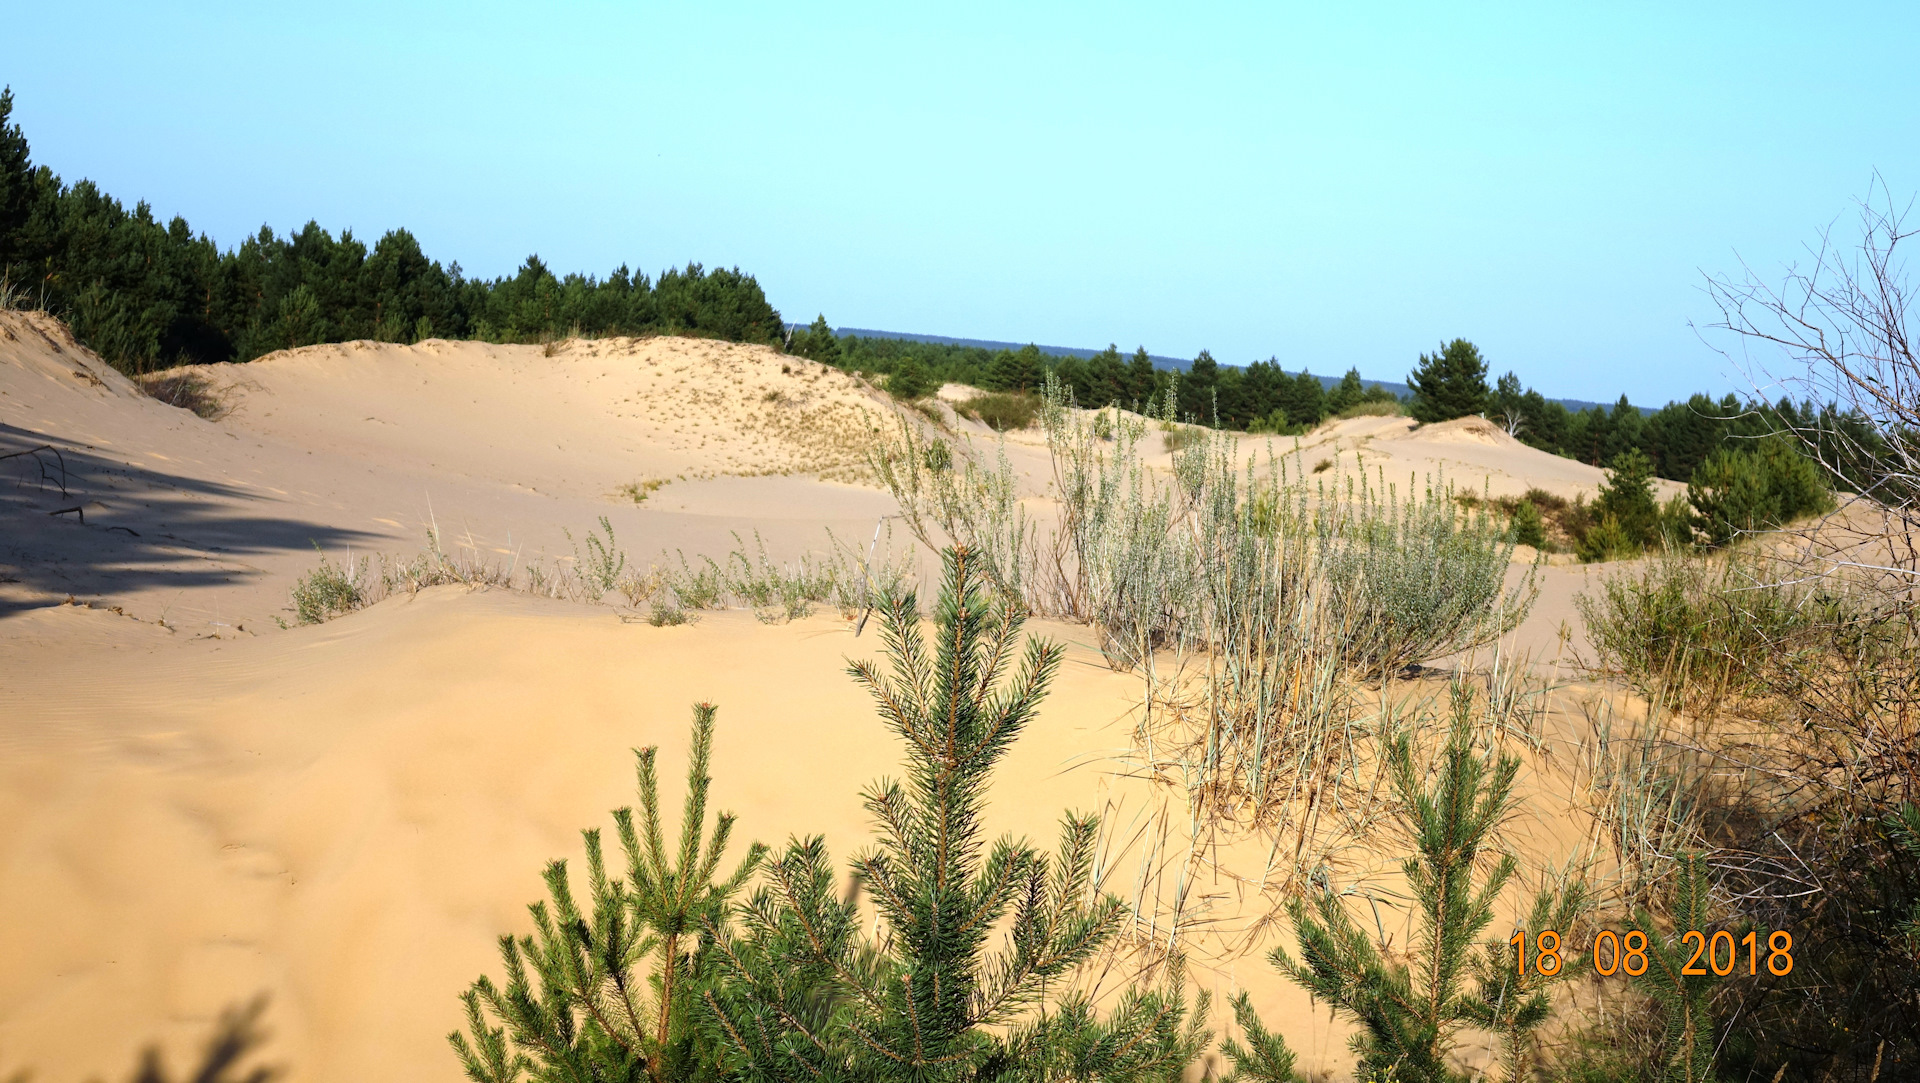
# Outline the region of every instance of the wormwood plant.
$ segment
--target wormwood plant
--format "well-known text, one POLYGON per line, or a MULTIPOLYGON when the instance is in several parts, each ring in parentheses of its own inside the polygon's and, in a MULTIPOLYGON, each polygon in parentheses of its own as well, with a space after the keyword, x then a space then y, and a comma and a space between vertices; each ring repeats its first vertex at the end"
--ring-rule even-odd
POLYGON ((902 417, 894 434, 880 434, 869 456, 869 467, 900 505, 902 519, 920 543, 936 551, 948 545, 963 546, 998 592, 1025 600, 1031 607, 1040 608, 1036 529, 1020 500, 1018 481, 1002 444, 991 467, 984 464, 969 439, 963 448, 926 435, 916 424, 902 417))
POLYGON ((884 722, 906 745, 905 779, 879 781, 864 794, 879 839, 853 860, 853 873, 875 909, 873 938, 862 935, 857 902, 838 896, 823 840, 794 841, 767 869, 764 884, 740 910, 741 935, 710 925, 728 981, 705 994, 714 1042, 725 1051, 724 1071, 747 1080, 981 1080, 1176 1079, 1204 1045, 1205 999, 1189 1008, 1175 966, 1163 990, 1135 988, 1103 1019, 1069 976, 1115 934, 1125 905, 1090 886, 1098 817, 1067 814, 1058 851, 1050 857, 1011 837, 987 844, 981 821, 993 770, 1032 719, 1061 658, 1061 647, 1033 640, 1018 650, 1024 610, 1017 598, 988 599, 980 559, 963 547, 944 553, 945 575, 931 644, 919 628, 913 596, 889 598, 880 612, 891 676, 863 661, 848 670, 873 696, 884 722), (1061 991, 1050 1010, 1033 1012, 1055 990, 1061 991), (987 945, 997 929, 1004 939, 997 951, 987 945))
POLYGON ((474 1083, 514 1083, 524 1076, 565 1083, 712 1078, 716 1054, 692 1018, 693 1007, 714 982, 711 930, 724 921, 729 900, 740 890, 767 852, 757 842, 725 881, 715 880, 735 819, 721 812, 704 841, 710 755, 716 707, 695 706, 687 791, 678 844, 670 851, 663 835, 653 746, 636 751, 641 818, 637 826, 629 807, 614 810, 615 827, 627 861, 626 880, 608 878, 597 828, 584 831, 590 901, 584 912, 574 898, 565 860, 550 862, 544 876, 552 902, 531 905, 535 936, 500 938, 500 948, 507 975, 504 987, 483 976, 463 995, 471 1038, 455 1030, 448 1038, 474 1083), (649 959, 651 972, 642 978, 638 966, 649 959))
POLYGON ((290 593, 299 624, 317 624, 352 611, 365 603, 365 590, 361 584, 362 565, 349 558, 342 564, 336 564, 322 554, 320 565, 296 581, 290 593))
MULTIPOLYGON (((1513 756, 1476 748, 1471 689, 1462 683, 1453 688, 1451 729, 1431 785, 1425 784, 1410 735, 1403 731, 1389 738, 1386 749, 1388 776, 1416 852, 1402 864, 1421 924, 1406 960, 1392 958, 1349 914, 1339 894, 1324 888, 1310 901, 1295 899, 1288 910, 1302 958, 1297 961, 1280 947, 1269 958, 1286 976, 1360 1026, 1353 1043, 1363 1078, 1392 1079, 1407 1083, 1461 1079, 1445 1062, 1460 1027, 1487 1024, 1506 1010, 1504 1001, 1487 1002, 1483 989, 1468 986, 1474 973, 1475 941, 1491 921, 1494 902, 1515 871, 1515 859, 1496 848, 1492 835, 1509 808, 1518 762, 1513 756)), ((1280 1064, 1284 1045, 1275 1035, 1249 1031, 1255 1049, 1226 1048, 1237 1070, 1262 1082, 1286 1077, 1263 1074, 1265 1064, 1280 1064)))
POLYGON ((599 525, 606 538, 590 531, 586 537, 586 551, 584 555, 569 530, 564 532, 570 542, 574 542, 577 572, 595 600, 615 589, 619 584, 626 562, 625 553, 618 548, 608 517, 599 516, 599 525))

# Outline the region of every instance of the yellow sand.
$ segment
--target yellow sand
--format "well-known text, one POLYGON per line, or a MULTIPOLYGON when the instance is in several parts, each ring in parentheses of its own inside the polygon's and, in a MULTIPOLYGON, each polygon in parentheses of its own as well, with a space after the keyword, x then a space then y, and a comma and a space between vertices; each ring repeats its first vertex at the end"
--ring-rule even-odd
MULTIPOLYGON (((742 613, 709 614, 692 627, 653 628, 614 609, 449 587, 398 597, 323 626, 279 630, 290 584, 326 551, 413 553, 433 525, 448 546, 507 560, 571 556, 568 540, 605 514, 636 559, 670 548, 717 555, 757 528, 777 557, 826 545, 826 529, 862 545, 893 501, 858 480, 867 426, 890 422, 893 409, 858 380, 763 348, 669 338, 523 346, 438 342, 314 347, 201 371, 230 409, 216 422, 153 401, 43 318, 0 313, 0 452, 51 442, 66 454, 68 493, 16 459, 1 463, 0 614, 0 1075, 24 1065, 53 1082, 127 1073, 139 1048, 158 1041, 178 1063, 222 1007, 269 993, 270 1058, 297 1080, 458 1079, 444 1036, 459 1020, 456 992, 496 964, 494 937, 524 930, 545 860, 579 855, 577 832, 633 798, 630 747, 662 745, 667 800, 676 809, 690 704, 720 704, 715 799, 741 815, 741 839, 822 832, 841 858, 867 842, 859 788, 897 767, 898 751, 841 667, 878 649, 833 613, 769 627, 742 613), (637 505, 621 486, 665 480, 637 505)), ((1119 774, 1140 685, 1078 646, 1033 732, 1015 748, 996 791, 992 821, 1050 848, 1062 808, 1107 809, 1118 832, 1166 800, 1165 791, 1119 774)), ((1316 435, 1300 456, 1353 451, 1396 472, 1439 463, 1460 484, 1577 491, 1600 474, 1483 433, 1360 418, 1316 435)), ((1246 986, 1312 1066, 1343 1064, 1343 1035, 1255 955, 1197 965, 1195 980, 1223 995, 1246 986)), ((1230 847, 1221 860, 1247 881, 1217 875, 1195 889, 1225 938, 1265 912, 1254 880, 1269 849, 1256 838, 1230 847)), ((1547 597, 1521 638, 1547 656, 1583 572, 1552 568, 1547 597)), ((1011 441, 1017 466, 1039 485, 1045 458, 1027 434, 1011 441)), ((1110 885, 1127 895, 1140 858, 1114 849, 1110 885)), ((1533 819, 1544 852, 1569 842, 1549 811, 1533 819)), ((1041 629, 1072 641, 1083 629, 1041 629)))

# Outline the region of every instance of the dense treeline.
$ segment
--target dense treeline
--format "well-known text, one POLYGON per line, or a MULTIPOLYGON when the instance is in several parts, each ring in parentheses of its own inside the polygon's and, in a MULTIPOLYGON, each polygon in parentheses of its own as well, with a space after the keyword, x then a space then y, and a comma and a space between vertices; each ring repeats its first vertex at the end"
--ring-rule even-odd
POLYGON ((1771 434, 1792 432, 1808 436, 1821 446, 1822 459, 1841 468, 1847 482, 1858 482, 1840 454, 1841 446, 1876 447, 1879 437, 1863 419, 1833 407, 1783 398, 1776 403, 1727 395, 1717 400, 1701 393, 1649 412, 1632 405, 1624 394, 1611 409, 1595 406, 1576 411, 1523 385, 1511 371, 1488 387, 1487 366, 1474 344, 1458 338, 1431 355, 1422 355, 1409 383, 1413 389, 1408 412, 1425 423, 1478 414, 1487 417, 1530 446, 1592 465, 1612 467, 1628 451, 1638 451, 1649 461, 1653 475, 1681 482, 1693 482, 1696 470, 1722 450, 1747 447, 1771 434))
POLYGON ((885 376, 890 388, 911 398, 951 381, 993 391, 1037 391, 1049 371, 1084 405, 1120 403, 1158 414, 1169 392, 1177 394, 1176 415, 1241 431, 1294 434, 1363 405, 1395 403, 1422 423, 1482 414, 1534 448, 1597 466, 1610 467, 1628 450, 1639 450, 1652 465, 1653 475, 1685 483, 1715 453, 1781 431, 1851 432, 1856 441, 1872 442, 1862 423, 1829 407, 1783 399, 1777 403, 1695 395, 1648 412, 1632 404, 1625 395, 1614 405, 1575 410, 1526 387, 1510 372, 1488 387, 1485 363, 1472 343, 1459 339, 1422 358, 1408 381, 1414 392, 1403 401, 1378 386, 1368 386, 1354 369, 1331 387, 1305 370, 1290 374, 1273 358, 1242 367, 1224 366, 1203 350, 1182 374, 1155 369, 1144 346, 1128 357, 1113 346, 1089 359, 1043 354, 1035 344, 1012 350, 857 336, 836 337, 823 317, 792 336, 791 351, 853 371, 885 376))
POLYGON ((143 371, 179 363, 244 361, 281 348, 354 339, 409 342, 435 337, 521 342, 568 334, 688 333, 748 342, 779 343, 784 325, 755 280, 735 269, 706 270, 696 263, 650 279, 623 266, 605 278, 575 274, 558 276, 533 256, 512 277, 468 279, 459 266, 430 259, 407 230, 394 230, 369 247, 346 230, 335 236, 313 222, 283 238, 267 228, 226 252, 178 216, 163 224, 143 201, 130 209, 86 180, 66 184, 46 166, 33 166, 25 134, 11 121, 11 90, 0 92, 0 278, 15 302, 47 308, 67 320, 77 337, 123 371, 143 371))
POLYGON ((1356 369, 1331 388, 1308 372, 1288 374, 1273 358, 1241 368, 1220 365, 1204 350, 1184 374, 1156 368, 1144 346, 1127 356, 1114 345, 1089 358, 1050 355, 1031 344, 1015 350, 834 334, 823 317, 791 337, 792 352, 855 372, 886 376, 889 390, 913 398, 945 383, 960 383, 990 391, 1037 392, 1050 372, 1083 405, 1123 404, 1146 413, 1160 413, 1170 394, 1177 396, 1174 413, 1233 429, 1281 433, 1300 432, 1360 403, 1395 402, 1393 394, 1365 384, 1356 369))

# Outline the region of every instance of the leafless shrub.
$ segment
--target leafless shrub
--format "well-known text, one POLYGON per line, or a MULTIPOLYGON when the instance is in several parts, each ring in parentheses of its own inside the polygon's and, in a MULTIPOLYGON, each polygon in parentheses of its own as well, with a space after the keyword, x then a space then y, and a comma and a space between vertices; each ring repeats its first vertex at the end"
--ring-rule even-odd
POLYGON ((1828 522, 1828 541, 1808 553, 1824 566, 1873 573, 1878 589, 1912 606, 1920 589, 1920 370, 1908 321, 1913 289, 1900 247, 1917 232, 1906 225, 1907 208, 1896 207, 1889 189, 1876 178, 1876 190, 1859 204, 1859 242, 1853 246, 1837 243, 1830 228, 1809 251, 1810 263, 1789 268, 1778 285, 1743 265, 1740 276, 1709 276, 1706 287, 1722 316, 1716 327, 1737 337, 1750 373, 1773 377, 1814 402, 1836 408, 1795 432, 1809 453, 1834 477, 1848 481, 1857 492, 1828 522), (1839 545, 1830 541, 1836 529, 1846 536, 1839 545), (1771 355, 1753 359, 1754 348, 1771 355))

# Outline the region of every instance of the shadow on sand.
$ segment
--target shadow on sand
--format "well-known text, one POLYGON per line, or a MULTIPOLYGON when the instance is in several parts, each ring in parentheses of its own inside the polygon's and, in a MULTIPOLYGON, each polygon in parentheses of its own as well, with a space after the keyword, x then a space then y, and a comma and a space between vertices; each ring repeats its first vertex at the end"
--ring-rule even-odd
POLYGON ((182 589, 230 583, 262 573, 249 559, 271 554, 368 544, 382 539, 374 533, 331 526, 296 516, 259 513, 279 499, 239 487, 113 460, 88 449, 48 439, 42 434, 0 423, 0 455, 22 452, 0 460, 0 577, 22 584, 42 598, 28 601, 0 596, 0 617, 65 597, 120 594, 155 587, 182 589), (29 451, 50 444, 58 454, 29 451))
MULTIPOLYGON (((245 1004, 231 1006, 221 1013, 198 1058, 183 1074, 175 1075, 168 1071, 165 1059, 157 1044, 150 1044, 144 1049, 134 1070, 128 1077, 129 1083, 269 1083, 285 1074, 282 1066, 257 1062, 257 1054, 270 1035, 260 1024, 268 1003, 268 996, 263 992, 245 1004)), ((0 1076, 6 1083, 32 1083, 41 1078, 29 1069, 0 1076)))

